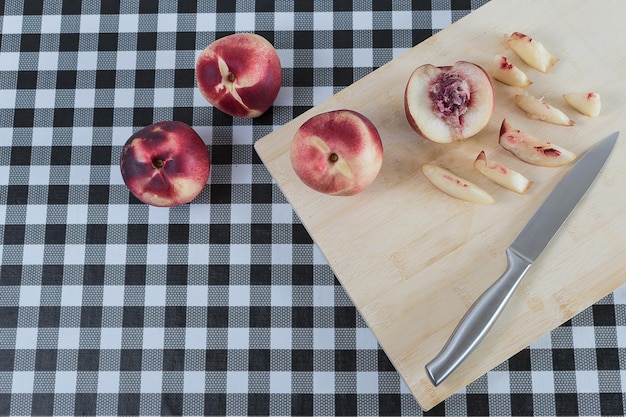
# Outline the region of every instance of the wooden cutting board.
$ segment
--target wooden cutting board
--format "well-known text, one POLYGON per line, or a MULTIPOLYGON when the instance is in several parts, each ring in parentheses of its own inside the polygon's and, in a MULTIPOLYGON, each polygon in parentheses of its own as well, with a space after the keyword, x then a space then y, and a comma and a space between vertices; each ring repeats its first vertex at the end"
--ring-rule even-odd
POLYGON ((626 4, 623 0, 590 1, 578 0, 523 1, 493 0, 255 143, 256 151, 328 261, 331 268, 378 339, 385 352, 426 411, 626 282, 626 98, 626 38, 622 35, 626 4), (598 180, 530 271, 492 330, 470 357, 437 388, 430 383, 423 367, 441 348, 468 307, 506 269, 504 251, 568 168, 545 168, 527 165, 499 147, 497 141, 500 124, 505 117, 514 127, 563 146, 580 155, 599 140, 619 129, 623 133, 598 180), (465 141, 447 145, 431 143, 413 133, 404 115, 403 92, 410 73, 421 64, 447 65, 465 59, 488 68, 495 54, 505 54, 535 82, 526 91, 562 108, 577 124, 567 128, 529 119, 513 102, 513 95, 521 91, 494 81, 497 104, 490 124, 478 135, 465 141), (372 186, 355 197, 330 197, 310 190, 296 176, 289 161, 289 147, 295 131, 305 120, 320 112, 347 107, 365 114, 377 126, 383 140, 385 156, 381 172, 372 186), (421 174, 421 165, 430 162, 440 164, 486 189, 497 201, 488 207, 457 201, 434 188, 421 174), (536 181, 528 194, 521 196, 491 183, 471 166, 480 150, 536 181), (512 30, 530 34, 561 60, 548 75, 524 65, 502 42, 512 30), (561 93, 591 90, 601 93, 603 110, 597 118, 583 117, 564 103, 561 93))

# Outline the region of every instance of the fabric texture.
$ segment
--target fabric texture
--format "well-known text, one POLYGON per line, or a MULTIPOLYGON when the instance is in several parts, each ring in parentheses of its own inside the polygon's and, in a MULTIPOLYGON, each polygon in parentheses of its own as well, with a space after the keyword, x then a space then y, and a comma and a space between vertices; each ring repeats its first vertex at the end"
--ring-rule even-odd
POLYGON ((163 1, 0 0, 0 415, 174 415, 249 416, 534 415, 624 415, 625 407, 626 290, 621 288, 427 412, 422 410, 392 365, 253 149, 254 142, 485 3, 477 0, 399 1, 163 1), (133 197, 123 183, 118 165, 122 145, 135 130, 162 120, 181 120, 195 128, 209 148, 212 162, 210 181, 192 203, 170 209, 149 207, 133 197), (198 54, 214 39, 236 32, 257 32, 275 45, 283 67, 283 85, 270 111, 254 120, 233 118, 211 107, 195 87, 194 66, 198 54))

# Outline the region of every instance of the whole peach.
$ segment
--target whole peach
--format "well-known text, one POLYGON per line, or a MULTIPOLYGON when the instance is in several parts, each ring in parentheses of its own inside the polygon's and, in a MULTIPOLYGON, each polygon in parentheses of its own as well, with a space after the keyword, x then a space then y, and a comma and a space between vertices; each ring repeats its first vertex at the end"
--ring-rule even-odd
POLYGON ((276 98, 281 86, 282 72, 280 60, 276 51, 272 44, 260 35, 249 33, 239 33, 226 36, 216 40, 206 47, 200 54, 196 62, 196 80, 200 91, 209 103, 225 113, 235 117, 248 118, 257 117, 267 111, 276 98))
POLYGON ((429 140, 439 143, 447 143, 468 138, 475 135, 485 128, 491 119, 495 104, 495 96, 490 76, 483 68, 473 63, 465 61, 458 61, 454 65, 438 67, 430 64, 425 64, 416 68, 410 76, 405 89, 404 100, 405 114, 410 125, 418 134, 429 140))
POLYGON ((341 109, 315 115, 302 124, 294 135, 290 151, 290 160, 296 174, 307 186, 319 192, 332 195, 349 196, 359 193, 372 184, 381 169, 383 158, 383 150, 382 141, 377 129, 371 121, 363 115, 353 110, 341 109))
POLYGON ((165 121, 150 125, 136 132, 128 139, 123 148, 120 159, 120 167, 123 180, 132 194, 146 204, 162 207, 170 207, 188 203, 200 193, 206 184, 210 173, 210 156, 207 146, 193 128, 181 121, 165 121))

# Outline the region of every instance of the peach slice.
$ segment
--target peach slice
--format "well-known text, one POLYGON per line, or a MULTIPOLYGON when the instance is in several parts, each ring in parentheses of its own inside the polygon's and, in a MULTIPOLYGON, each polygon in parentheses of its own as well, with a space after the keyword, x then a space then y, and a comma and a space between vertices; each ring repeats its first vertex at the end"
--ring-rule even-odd
POLYGON ((483 68, 473 63, 465 61, 460 61, 451 66, 436 66, 428 64, 417 67, 410 76, 405 89, 404 104, 405 114, 410 125, 418 134, 429 140, 439 143, 447 143, 468 138, 477 134, 487 125, 491 118, 495 103, 495 96, 490 76, 483 68))
POLYGON ((567 93, 562 95, 567 104, 582 114, 591 117, 595 117, 600 114, 601 106, 600 94, 593 92, 575 92, 573 93, 567 93))
POLYGON ((546 49, 543 44, 535 40, 529 36, 519 32, 513 32, 508 38, 506 42, 507 46, 513 50, 523 61, 533 68, 544 73, 548 73, 559 60, 546 49))
POLYGON ((509 61, 507 57, 502 55, 496 55, 494 59, 491 75, 495 79, 505 84, 516 87, 525 88, 532 84, 532 82, 524 72, 509 61))
POLYGON ((499 144, 519 159, 530 164, 547 167, 555 167, 565 165, 576 159, 576 155, 572 152, 554 144, 538 139, 527 133, 515 129, 504 119, 502 123, 500 131, 499 144))
POLYGON ((527 113, 528 117, 554 124, 566 126, 572 126, 576 123, 559 109, 544 101, 543 98, 539 98, 529 95, 515 95, 515 101, 518 106, 527 113))
POLYGON ((533 183, 520 173, 502 164, 492 160, 488 160, 484 151, 481 151, 474 162, 474 167, 489 179, 499 185, 510 190, 522 195, 526 193, 533 183))
POLYGON ((428 180, 436 187, 445 193, 452 197, 473 203, 486 205, 495 202, 494 198, 488 193, 476 185, 454 174, 448 170, 439 166, 432 164, 424 164, 422 168, 423 173, 428 180))

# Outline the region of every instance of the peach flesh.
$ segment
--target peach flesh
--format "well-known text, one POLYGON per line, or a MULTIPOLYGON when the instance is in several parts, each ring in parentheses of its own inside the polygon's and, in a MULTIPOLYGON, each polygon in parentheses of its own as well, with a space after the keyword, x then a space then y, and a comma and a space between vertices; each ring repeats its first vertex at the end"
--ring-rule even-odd
POLYGON ((474 167, 480 172, 492 181, 503 187, 518 193, 519 194, 525 194, 532 185, 534 181, 530 181, 521 174, 506 166, 492 160, 488 160, 484 151, 481 151, 478 155, 474 162, 474 167))
POLYGON ((590 117, 595 117, 599 115, 601 110, 601 103, 600 94, 593 92, 577 92, 573 93, 564 93, 562 96, 566 103, 580 113, 590 117))
POLYGON ((515 95, 515 101, 518 106, 527 113, 529 118, 564 126, 572 126, 576 123, 572 120, 562 111, 543 100, 543 98, 539 98, 529 95, 523 94, 515 95))
POLYGON ((199 89, 207 101, 223 112, 235 117, 248 118, 257 117, 266 112, 275 100, 280 89, 282 80, 282 72, 280 60, 276 51, 271 43, 261 36, 249 33, 238 33, 221 38, 213 42, 202 51, 196 63, 196 78, 199 89))
POLYGON ((465 78, 454 72, 443 72, 430 84, 430 95, 437 115, 442 118, 448 121, 449 124, 455 128, 461 130, 464 123, 462 116, 467 112, 470 102, 470 86, 465 78))
POLYGON ((513 32, 506 41, 507 45, 525 62, 531 67, 544 73, 548 73, 555 66, 559 59, 551 54, 544 46, 543 44, 535 40, 531 37, 525 34, 518 32, 513 32))
POLYGON ((509 61, 507 57, 502 55, 496 55, 494 58, 492 73, 491 74, 493 78, 505 84, 516 87, 525 88, 532 84, 532 82, 522 70, 509 61))

